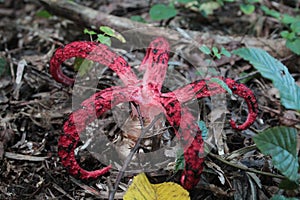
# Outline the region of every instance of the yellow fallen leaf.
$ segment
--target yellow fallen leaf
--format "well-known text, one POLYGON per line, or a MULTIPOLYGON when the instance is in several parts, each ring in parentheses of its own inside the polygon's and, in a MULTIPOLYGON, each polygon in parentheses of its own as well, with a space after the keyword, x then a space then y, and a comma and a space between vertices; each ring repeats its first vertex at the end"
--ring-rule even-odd
POLYGON ((123 198, 125 199, 123 200, 188 200, 190 199, 188 191, 187 191, 179 185, 175 183, 171 182, 167 182, 159 184, 151 184, 144 173, 135 176, 132 183, 129 187, 126 193, 123 198))

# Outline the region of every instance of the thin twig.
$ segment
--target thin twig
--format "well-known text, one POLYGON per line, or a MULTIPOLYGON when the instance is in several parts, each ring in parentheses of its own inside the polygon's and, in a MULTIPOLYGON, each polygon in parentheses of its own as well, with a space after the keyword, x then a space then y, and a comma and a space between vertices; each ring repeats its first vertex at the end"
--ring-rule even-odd
POLYGON ((154 125, 159 118, 163 116, 162 113, 161 113, 154 118, 153 120, 148 126, 144 128, 144 125, 141 114, 140 113, 139 106, 136 106, 139 118, 141 125, 141 133, 135 145, 132 150, 131 150, 124 163, 117 176, 115 184, 113 189, 110 191, 109 196, 109 200, 113 200, 119 184, 124 174, 126 169, 131 161, 133 156, 140 146, 140 144, 144 136, 154 125))
POLYGON ((259 75, 259 71, 254 71, 252 72, 251 72, 247 74, 246 75, 235 79, 235 81, 239 81, 245 79, 251 78, 257 75, 258 73, 259 75))
POLYGON ((137 111, 138 115, 138 119, 139 119, 141 126, 141 130, 142 132, 144 128, 144 124, 140 110, 140 109, 139 105, 134 102, 131 103, 135 106, 135 107, 137 111))
POLYGON ((285 179, 285 177, 281 175, 278 175, 266 172, 260 171, 253 169, 249 168, 239 165, 236 164, 226 160, 221 157, 210 152, 209 155, 226 164, 233 167, 246 171, 254 173, 263 175, 272 177, 276 178, 285 179))

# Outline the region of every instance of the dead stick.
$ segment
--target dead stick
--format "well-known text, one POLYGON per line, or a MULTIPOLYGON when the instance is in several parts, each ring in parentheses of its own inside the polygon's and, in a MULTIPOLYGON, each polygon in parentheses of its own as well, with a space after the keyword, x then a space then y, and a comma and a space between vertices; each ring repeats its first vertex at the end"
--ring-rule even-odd
POLYGON ((181 43, 192 44, 198 46, 204 44, 209 46, 214 45, 219 45, 232 47, 237 44, 255 47, 262 48, 269 52, 274 56, 278 58, 283 58, 290 54, 290 52, 285 46, 285 40, 281 39, 270 39, 245 36, 223 36, 207 32, 202 32, 186 30, 184 32, 194 39, 192 40, 183 36, 185 35, 173 29, 156 27, 147 24, 136 22, 126 18, 109 15, 87 7, 75 3, 71 1, 63 0, 58 1, 56 0, 30 0, 33 2, 42 4, 46 9, 56 15, 66 18, 86 27, 106 25, 122 33, 124 31, 133 30, 132 37, 133 42, 138 39, 142 40, 146 45, 155 37, 162 36, 169 40, 170 44, 181 43))

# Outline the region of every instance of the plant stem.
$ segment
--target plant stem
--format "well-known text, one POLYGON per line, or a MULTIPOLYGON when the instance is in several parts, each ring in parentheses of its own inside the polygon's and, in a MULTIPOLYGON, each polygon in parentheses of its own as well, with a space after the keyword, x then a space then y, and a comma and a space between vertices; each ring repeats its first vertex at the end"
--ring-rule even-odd
POLYGON ((233 163, 224 159, 220 156, 214 154, 210 152, 209 155, 226 164, 233 167, 246 171, 254 173, 263 175, 272 177, 281 179, 285 179, 285 177, 281 175, 274 174, 267 172, 265 172, 253 169, 239 165, 235 163, 233 163))

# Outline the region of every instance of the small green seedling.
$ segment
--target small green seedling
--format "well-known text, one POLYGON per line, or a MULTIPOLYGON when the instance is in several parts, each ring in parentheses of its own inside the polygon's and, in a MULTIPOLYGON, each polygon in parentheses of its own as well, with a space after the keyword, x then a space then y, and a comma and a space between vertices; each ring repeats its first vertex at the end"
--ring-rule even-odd
POLYGON ((199 49, 201 52, 207 55, 211 55, 214 58, 220 59, 222 55, 227 56, 225 57, 230 57, 231 55, 232 54, 223 47, 221 47, 220 51, 217 47, 213 46, 211 49, 205 45, 202 45, 199 49))

